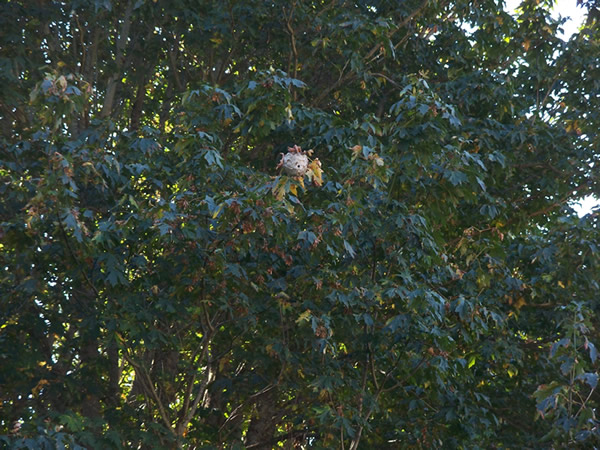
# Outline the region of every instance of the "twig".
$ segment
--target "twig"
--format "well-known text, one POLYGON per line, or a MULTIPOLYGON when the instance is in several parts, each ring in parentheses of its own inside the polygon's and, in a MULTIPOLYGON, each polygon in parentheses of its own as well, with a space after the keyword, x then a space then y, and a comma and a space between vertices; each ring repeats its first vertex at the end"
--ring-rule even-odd
POLYGON ((385 75, 381 73, 371 72, 370 75, 383 78, 389 82, 394 86, 400 89, 403 86, 401 86, 392 79, 385 75))
POLYGON ((583 402, 581 406, 575 415, 576 418, 581 412, 587 403, 591 396, 595 390, 595 388, 592 388, 589 393, 585 400, 583 402))

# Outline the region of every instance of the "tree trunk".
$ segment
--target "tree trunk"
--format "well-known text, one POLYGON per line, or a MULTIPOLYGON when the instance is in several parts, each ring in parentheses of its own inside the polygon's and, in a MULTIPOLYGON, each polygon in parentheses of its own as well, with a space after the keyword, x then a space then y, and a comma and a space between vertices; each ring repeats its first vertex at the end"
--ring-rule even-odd
POLYGON ((133 131, 137 130, 140 126, 140 122, 143 110, 143 106, 145 97, 145 76, 139 83, 137 91, 135 100, 131 111, 130 128, 133 131))
POLYGON ((252 419, 246 436, 246 440, 245 444, 247 448, 262 450, 270 450, 273 446, 272 440, 275 434, 276 430, 277 415, 276 410, 276 389, 273 388, 258 397, 255 406, 252 419))
POLYGON ((122 26, 117 40, 116 49, 116 62, 117 68, 108 81, 103 106, 101 113, 101 117, 107 117, 112 113, 114 106, 114 101, 118 86, 123 75, 122 72, 124 68, 124 52, 129 36, 131 21, 131 17, 134 5, 132 0, 128 2, 124 15, 122 26))
POLYGON ((121 368, 119 362, 119 356, 117 344, 112 341, 107 350, 109 369, 109 387, 108 398, 111 405, 116 406, 119 404, 120 400, 119 401, 120 388, 119 384, 121 375, 121 368))
POLYGON ((80 357, 82 365, 81 370, 81 378, 83 383, 84 397, 81 406, 81 411, 84 416, 92 418, 100 417, 101 413, 101 391, 102 381, 99 379, 98 366, 100 356, 98 351, 99 343, 96 325, 85 331, 81 330, 81 336, 82 344, 80 348, 80 357))

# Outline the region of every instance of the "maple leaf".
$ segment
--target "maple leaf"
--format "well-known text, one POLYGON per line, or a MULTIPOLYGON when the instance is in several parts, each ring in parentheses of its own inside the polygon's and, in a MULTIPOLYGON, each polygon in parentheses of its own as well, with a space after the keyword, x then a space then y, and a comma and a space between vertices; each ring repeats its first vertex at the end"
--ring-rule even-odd
POLYGON ((309 171, 309 177, 312 181, 315 186, 322 186, 322 175, 323 173, 321 167, 321 163, 317 157, 308 165, 309 171))

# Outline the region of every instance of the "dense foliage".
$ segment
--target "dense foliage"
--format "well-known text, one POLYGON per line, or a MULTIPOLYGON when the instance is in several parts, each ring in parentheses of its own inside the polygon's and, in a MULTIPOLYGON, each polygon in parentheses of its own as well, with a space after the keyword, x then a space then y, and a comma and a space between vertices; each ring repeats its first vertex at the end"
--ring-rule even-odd
POLYGON ((598 375, 599 315, 599 216, 595 212, 578 219, 570 205, 587 195, 599 195, 600 39, 598 1, 579 2, 589 12, 582 30, 567 41, 560 39, 561 22, 550 15, 552 1, 524 0, 516 15, 505 12, 502 0, 295 0, 291 1, 229 0, 3 0, 0 9, 0 443, 12 448, 410 448, 587 447, 600 445, 598 375), (310 153, 309 176, 296 178, 277 170, 280 155, 296 145, 310 153))

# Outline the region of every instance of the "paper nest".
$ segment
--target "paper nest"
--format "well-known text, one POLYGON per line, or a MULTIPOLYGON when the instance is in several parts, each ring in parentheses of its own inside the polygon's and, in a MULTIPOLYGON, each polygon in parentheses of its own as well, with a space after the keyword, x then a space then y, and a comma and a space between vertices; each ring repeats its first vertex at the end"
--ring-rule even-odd
POLYGON ((299 177, 304 176, 308 169, 308 158, 306 154, 300 153, 292 153, 290 152, 283 155, 282 163, 282 167, 286 174, 290 176, 299 177))

